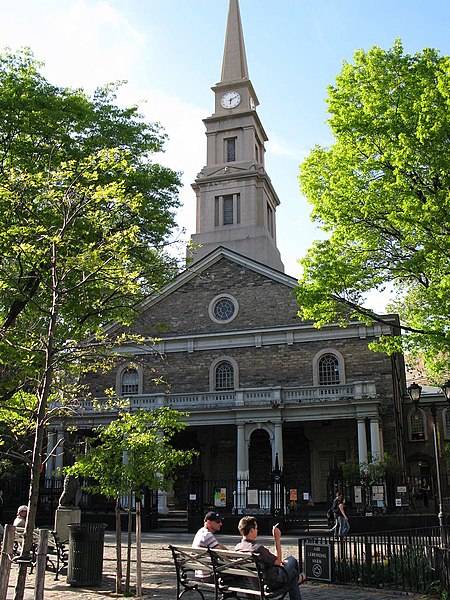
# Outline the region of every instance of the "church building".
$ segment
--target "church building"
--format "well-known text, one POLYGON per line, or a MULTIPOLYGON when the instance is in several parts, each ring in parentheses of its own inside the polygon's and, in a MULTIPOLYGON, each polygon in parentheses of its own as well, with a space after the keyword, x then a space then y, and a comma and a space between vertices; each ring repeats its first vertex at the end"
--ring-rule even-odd
MULTIPOLYGON (((114 388, 119 396, 129 397, 132 407, 154 408, 166 405, 188 413, 188 427, 175 439, 179 447, 198 449, 198 461, 178 474, 171 492, 160 494, 160 513, 200 501, 199 511, 210 505, 236 514, 250 507, 264 511, 270 503, 267 484, 275 468, 281 471, 288 501, 311 498, 317 503, 330 501, 329 476, 344 460, 366 463, 387 453, 401 463, 404 459, 403 403, 406 389, 403 358, 372 352, 367 346, 381 336, 400 334, 396 315, 385 315, 383 322, 366 325, 357 321, 344 328, 336 324, 317 329, 300 319, 294 293, 297 281, 286 273, 277 246, 276 212, 280 202, 265 167, 265 145, 268 138, 257 112, 259 101, 249 75, 238 0, 230 0, 220 82, 213 86, 214 112, 205 119, 207 160, 192 186, 196 196, 196 228, 185 271, 145 303, 139 316, 127 331, 143 336, 150 343, 139 348, 121 347, 123 362, 117 370, 90 377, 90 395, 102 399, 107 388, 114 388), (155 383, 155 373, 164 383, 155 383)), ((81 431, 105 421, 106 416, 95 412, 87 401, 77 423, 81 431)), ((61 451, 47 466, 51 472, 64 463, 61 451)), ((50 445, 65 433, 56 428, 50 435, 50 445)))

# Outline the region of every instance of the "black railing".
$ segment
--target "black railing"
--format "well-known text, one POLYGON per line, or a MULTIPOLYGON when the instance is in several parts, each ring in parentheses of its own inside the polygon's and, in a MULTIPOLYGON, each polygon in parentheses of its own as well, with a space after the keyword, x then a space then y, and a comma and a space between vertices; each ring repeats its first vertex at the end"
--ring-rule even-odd
MULTIPOLYGON (((341 490, 346 498, 348 506, 353 507, 353 512, 360 514, 370 512, 374 514, 397 513, 411 512, 437 514, 438 508, 437 487, 430 478, 431 489, 425 492, 422 488, 419 478, 414 478, 392 477, 369 483, 357 479, 345 480, 339 470, 331 472, 327 482, 328 503, 331 504, 337 490, 341 490)), ((443 503, 444 512, 450 513, 450 475, 444 473, 442 477, 443 503)))
POLYGON ((441 544, 441 531, 439 527, 412 530, 396 531, 374 534, 351 534, 335 539, 328 536, 307 536, 299 540, 299 556, 301 565, 304 569, 305 543, 330 545, 334 564, 333 573, 333 582, 338 583, 416 592, 427 592, 440 589, 448 589, 450 578, 450 528, 445 527, 445 548, 441 544))
POLYGON ((219 509, 223 512, 230 514, 283 515, 285 511, 285 499, 281 476, 276 473, 270 478, 256 481, 246 478, 227 480, 209 480, 200 476, 191 478, 189 482, 189 493, 188 512, 191 516, 204 514, 206 510, 213 508, 219 509))
MULTIPOLYGON (((49 478, 41 477, 40 483, 36 522, 38 526, 53 527, 56 510, 59 504, 59 499, 63 490, 63 478, 49 478)), ((3 491, 4 503, 4 522, 12 522, 16 513, 17 507, 21 504, 27 504, 29 493, 29 477, 25 474, 23 477, 13 478, 0 478, 0 487, 3 491)), ((92 494, 84 490, 79 505, 83 514, 92 513, 98 515, 114 515, 115 509, 115 500, 99 494, 92 494)), ((158 509, 158 491, 147 490, 142 500, 142 515, 148 529, 155 526, 158 509)), ((124 496, 121 500, 122 513, 126 513, 128 509, 129 498, 124 496)), ((89 482, 83 481, 82 488, 89 482)), ((131 504, 134 511, 134 497, 131 504)))

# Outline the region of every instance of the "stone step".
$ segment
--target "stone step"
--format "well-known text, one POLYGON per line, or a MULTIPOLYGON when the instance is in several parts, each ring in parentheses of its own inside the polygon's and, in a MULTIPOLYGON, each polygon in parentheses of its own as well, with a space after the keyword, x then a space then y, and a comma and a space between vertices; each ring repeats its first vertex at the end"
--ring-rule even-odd
POLYGON ((168 532, 186 532, 188 528, 187 519, 187 511, 171 511, 167 514, 158 516, 158 529, 162 529, 168 532))

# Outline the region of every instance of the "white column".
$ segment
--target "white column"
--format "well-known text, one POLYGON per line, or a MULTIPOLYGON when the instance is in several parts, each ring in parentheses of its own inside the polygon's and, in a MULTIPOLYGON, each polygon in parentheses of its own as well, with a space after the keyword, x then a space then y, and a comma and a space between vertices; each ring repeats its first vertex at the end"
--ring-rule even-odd
POLYGON ((283 467, 283 440, 282 427, 282 423, 274 423, 274 444, 272 460, 273 468, 275 465, 275 459, 277 453, 278 455, 278 459, 279 467, 282 471, 283 467))
POLYGON ((56 431, 49 431, 47 438, 47 460, 45 468, 45 473, 46 478, 53 478, 55 475, 55 457, 53 452, 56 442, 56 431))
POLYGON ((237 427, 237 478, 248 478, 249 474, 248 467, 248 448, 245 439, 245 424, 238 424, 237 427))
MULTIPOLYGON (((284 469, 283 468, 283 439, 282 422, 275 422, 274 425, 274 438, 272 455, 273 467, 275 467, 276 461, 276 457, 278 454, 278 465, 280 470, 284 469)), ((282 496, 284 492, 282 486, 276 485, 274 489, 275 496, 274 497, 274 508, 281 508, 282 504, 282 496)))
POLYGON ((379 423, 379 430, 380 448, 380 457, 383 458, 384 454, 384 443, 383 428, 381 423, 379 423))
MULTIPOLYGON (((170 513, 169 504, 169 498, 173 491, 173 484, 171 483, 168 490, 164 490, 158 489, 158 513, 164 515, 170 513)), ((124 452, 123 461, 126 465, 128 461, 128 454, 124 452)), ((159 431, 157 436, 161 439, 163 436, 163 432, 159 431)))
POLYGON ((367 442, 365 422, 365 418, 358 418, 357 424, 358 440, 358 450, 359 464, 367 463, 368 459, 367 446, 367 442))
POLYGON ((161 514, 167 514, 170 512, 168 504, 169 496, 169 491, 165 490, 158 490, 158 513, 161 514))
POLYGON ((57 441, 58 445, 55 451, 55 460, 54 467, 55 475, 59 477, 63 477, 63 459, 64 451, 63 444, 64 432, 61 430, 57 430, 57 441))
POLYGON ((370 418, 371 445, 371 449, 372 461, 380 460, 381 455, 380 432, 378 418, 370 418))
POLYGON ((237 426, 237 488, 234 493, 234 508, 239 514, 246 506, 246 491, 249 474, 248 459, 248 447, 245 438, 245 424, 239 423, 237 426))

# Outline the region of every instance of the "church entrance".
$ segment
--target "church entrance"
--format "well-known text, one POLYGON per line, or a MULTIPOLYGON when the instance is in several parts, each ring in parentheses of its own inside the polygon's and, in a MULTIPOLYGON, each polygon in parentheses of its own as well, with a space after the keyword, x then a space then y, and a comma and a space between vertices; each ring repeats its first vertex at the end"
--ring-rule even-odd
POLYGON ((284 462, 283 469, 284 481, 286 489, 294 489, 298 490, 299 497, 306 493, 311 494, 311 470, 310 447, 309 441, 305 435, 303 424, 298 423, 286 424, 283 430, 283 450, 284 462))
POLYGON ((258 429, 251 433, 249 451, 249 480, 250 486, 258 486, 262 482, 269 482, 273 466, 272 463, 272 453, 269 434, 265 429, 258 429))

